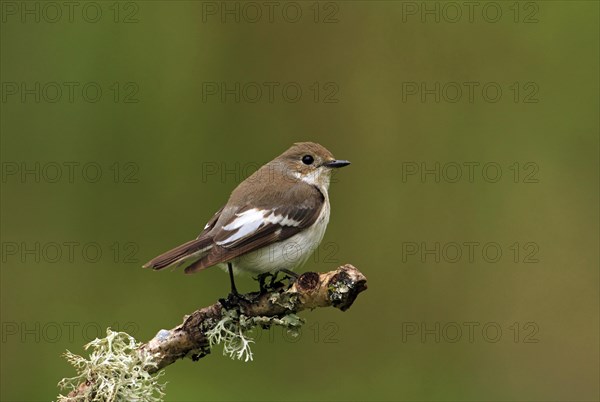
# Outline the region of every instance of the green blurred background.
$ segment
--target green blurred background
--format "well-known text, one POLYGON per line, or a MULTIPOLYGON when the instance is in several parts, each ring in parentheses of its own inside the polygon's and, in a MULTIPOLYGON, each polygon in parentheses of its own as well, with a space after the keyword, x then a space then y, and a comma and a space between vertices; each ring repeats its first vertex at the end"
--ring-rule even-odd
MULTIPOLYGON (((599 400, 598 114, 599 6, 595 1, 480 2, 471 15, 464 3, 360 1, 278 3, 271 21, 264 3, 157 1, 78 3, 71 17, 63 3, 60 16, 45 2, 3 2, 1 35, 2 137, 1 400, 50 400, 58 394, 56 382, 75 373, 61 355, 66 349, 83 354, 83 345, 108 328, 130 331, 140 342, 180 323, 182 316, 227 294, 228 277, 217 268, 195 275, 142 270, 141 263, 197 234, 242 178, 298 141, 317 141, 353 164, 336 175, 330 191, 333 212, 323 245, 303 270, 325 271, 349 261, 367 275, 369 288, 346 313, 327 308, 301 314, 308 321, 299 339, 292 339, 279 329, 257 335, 254 363, 233 362, 217 349, 201 362, 180 361, 166 369, 167 400, 599 400), (503 252, 496 263, 482 256, 483 244, 497 244, 503 252), (440 176, 413 174, 414 168, 433 168, 440 163, 440 176), (486 162, 502 168, 502 176, 493 183, 494 169, 481 173, 486 162), (239 102, 219 89, 234 89, 240 82, 239 102), (463 243, 478 242, 471 260, 463 243), (439 256, 420 252, 439 243, 439 256), (477 163, 471 181, 464 163, 477 163), (475 82, 473 98, 469 99, 466 82, 475 82), (456 164, 462 167, 462 177, 453 183, 456 164), (455 258, 455 244, 461 245, 462 257, 455 258), (93 103, 97 86, 103 94, 93 103), (498 86, 503 96, 493 102, 498 86), (263 15, 254 23, 257 6, 263 15), (235 14, 220 14, 226 6, 235 14), (267 84, 275 88, 270 100, 267 84), (264 92, 256 99, 256 85, 264 92)), ((247 277, 238 284, 246 292, 256 285, 247 277)))

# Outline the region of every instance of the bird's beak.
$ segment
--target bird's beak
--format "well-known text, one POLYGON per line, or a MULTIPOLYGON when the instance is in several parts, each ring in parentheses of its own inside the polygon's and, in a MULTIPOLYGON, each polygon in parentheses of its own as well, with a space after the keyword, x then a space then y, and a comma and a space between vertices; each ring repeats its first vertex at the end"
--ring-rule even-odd
POLYGON ((346 160, 333 160, 324 164, 324 166, 332 168, 340 168, 345 166, 350 165, 350 162, 346 160))

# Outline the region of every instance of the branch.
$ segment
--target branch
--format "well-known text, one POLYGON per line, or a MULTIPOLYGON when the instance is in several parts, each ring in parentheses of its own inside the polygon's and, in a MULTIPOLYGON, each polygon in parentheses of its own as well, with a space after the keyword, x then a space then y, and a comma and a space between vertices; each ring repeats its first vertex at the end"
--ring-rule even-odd
MULTIPOLYGON (((260 293, 250 293, 239 298, 230 298, 198 310, 184 317, 183 323, 170 330, 160 330, 154 338, 136 349, 141 361, 145 362, 144 370, 152 374, 182 358, 189 357, 196 361, 210 353, 212 341, 225 321, 234 319, 236 327, 246 330, 257 325, 265 327, 274 323, 286 325, 281 319, 307 309, 332 306, 344 311, 351 307, 358 294, 367 288, 365 276, 352 265, 346 264, 333 271, 319 274, 312 272, 303 273, 293 284, 287 286, 280 282, 273 284, 267 291, 260 293)), ((89 378, 68 394, 66 400, 73 401, 83 400, 84 395, 89 395, 95 379, 89 378)))

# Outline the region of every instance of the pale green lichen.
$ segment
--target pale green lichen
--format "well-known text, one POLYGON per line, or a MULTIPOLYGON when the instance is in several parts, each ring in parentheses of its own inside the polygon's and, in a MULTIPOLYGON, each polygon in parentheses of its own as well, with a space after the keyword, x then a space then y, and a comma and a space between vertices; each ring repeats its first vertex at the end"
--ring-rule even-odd
POLYGON ((205 332, 211 348, 215 345, 219 344, 223 344, 223 354, 239 360, 250 361, 254 358, 250 346, 254 341, 245 334, 241 320, 236 310, 223 310, 222 318, 210 329, 205 332))
POLYGON ((298 336, 301 327, 304 322, 301 318, 294 314, 290 314, 286 315, 281 318, 260 316, 254 317, 248 317, 240 313, 236 310, 223 310, 223 317, 213 327, 205 332, 211 348, 216 345, 223 344, 223 354, 233 359, 243 360, 246 362, 253 360, 253 355, 250 344, 255 342, 249 334, 251 330, 257 326, 264 328, 268 328, 272 325, 278 325, 287 328, 288 332, 293 336, 298 336))
POLYGON ((86 345, 85 349, 93 348, 88 359, 68 351, 64 354, 66 358, 77 370, 78 376, 61 380, 58 384, 60 388, 69 392, 76 389, 80 384, 87 381, 90 385, 84 394, 79 394, 76 398, 69 398, 62 395, 58 395, 58 401, 116 401, 157 402, 162 400, 166 383, 159 383, 159 379, 163 374, 162 370, 155 374, 150 374, 145 369, 149 367, 157 367, 150 355, 140 354, 137 349, 142 345, 125 332, 117 332, 107 329, 107 337, 100 339, 96 339, 86 345))
POLYGON ((332 302, 337 302, 342 300, 345 296, 353 287, 351 283, 343 280, 339 280, 332 285, 328 287, 328 291, 329 297, 332 302))
POLYGON ((300 301, 299 297, 297 293, 290 293, 286 292, 282 294, 274 293, 270 296, 269 301, 270 303, 281 306, 288 310, 294 310, 300 301))

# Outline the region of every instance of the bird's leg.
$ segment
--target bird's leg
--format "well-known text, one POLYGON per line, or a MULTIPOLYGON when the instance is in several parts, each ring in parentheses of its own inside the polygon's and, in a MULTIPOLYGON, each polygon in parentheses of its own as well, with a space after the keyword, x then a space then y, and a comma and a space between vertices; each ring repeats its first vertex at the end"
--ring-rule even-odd
MULTIPOLYGON (((270 286, 266 285, 266 281, 268 277, 272 277, 273 278, 274 275, 269 272, 265 272, 260 274, 259 274, 256 279, 257 281, 258 279, 259 285, 260 293, 266 293, 269 287, 270 286)), ((272 278, 271 281, 271 288, 273 283, 273 279, 272 278)))
POLYGON ((228 270, 230 279, 231 289, 231 294, 237 297, 241 296, 240 295, 237 290, 235 283, 233 272, 233 268, 231 262, 229 262, 227 263, 228 267, 228 270))
POLYGON ((227 263, 229 276, 230 279, 231 291, 227 298, 222 298, 218 300, 226 310, 235 309, 235 305, 239 305, 240 295, 237 290, 234 279, 232 264, 229 262, 227 263))
POLYGON ((253 300, 239 293, 236 287, 233 272, 233 268, 231 262, 227 262, 230 280, 231 288, 231 292, 227 298, 228 299, 219 299, 219 300, 225 309, 231 309, 236 307, 242 307, 242 304, 252 304, 253 300))

